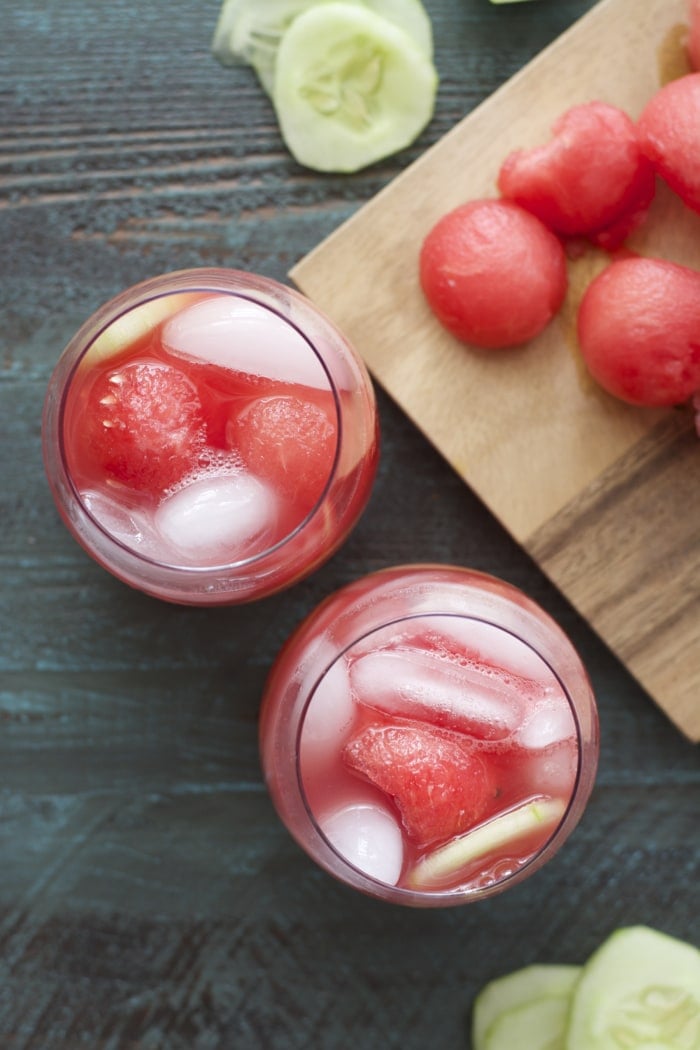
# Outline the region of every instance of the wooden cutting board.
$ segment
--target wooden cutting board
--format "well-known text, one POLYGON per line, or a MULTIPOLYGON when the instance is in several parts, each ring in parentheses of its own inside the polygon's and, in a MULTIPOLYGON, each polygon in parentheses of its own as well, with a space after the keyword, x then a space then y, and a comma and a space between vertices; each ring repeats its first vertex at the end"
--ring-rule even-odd
MULTIPOLYGON (((585 287, 606 258, 592 249, 570 264, 570 290, 562 312, 537 340, 514 351, 488 353, 466 348, 441 328, 428 310, 417 283, 417 256, 422 238, 443 213, 468 199, 494 195, 497 171, 508 150, 546 142, 552 123, 566 107, 597 98, 620 106, 635 118, 658 86, 688 70, 683 47, 685 0, 603 0, 292 269, 290 278, 340 326, 363 356, 374 376, 616 653, 681 730, 694 742, 700 738, 700 449, 689 410, 645 410, 626 406, 605 394, 590 380, 579 356, 575 334, 576 308, 585 287)), ((646 226, 629 241, 630 248, 700 268, 700 219, 661 185, 646 226)))

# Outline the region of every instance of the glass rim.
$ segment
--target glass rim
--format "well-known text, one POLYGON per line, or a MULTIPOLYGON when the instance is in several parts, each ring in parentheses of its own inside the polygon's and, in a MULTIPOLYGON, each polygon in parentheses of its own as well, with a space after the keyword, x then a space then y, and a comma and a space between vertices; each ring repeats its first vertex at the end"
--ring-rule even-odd
POLYGON ((339 389, 321 353, 297 323, 271 304, 260 300, 256 295, 255 284, 278 288, 317 311, 312 304, 292 288, 270 278, 235 270, 209 269, 179 270, 152 278, 124 290, 97 309, 70 340, 63 353, 67 355, 75 346, 80 349, 63 382, 56 423, 58 456, 70 492, 83 513, 102 536, 137 563, 195 578, 254 567, 285 547, 305 530, 317 517, 337 476, 343 437, 343 424, 339 389), (88 507, 75 483, 66 446, 65 420, 68 395, 78 370, 98 338, 114 323, 134 310, 156 300, 182 293, 210 293, 225 294, 251 303, 263 310, 268 311, 297 333, 322 367, 333 401, 336 420, 335 448, 330 471, 313 506, 295 526, 275 543, 242 559, 201 566, 165 561, 145 554, 115 536, 88 507), (247 290, 227 287, 225 283, 238 280, 249 286, 247 290), (99 318, 101 324, 94 330, 94 321, 99 318), (182 284, 190 275, 193 282, 182 284))
MULTIPOLYGON (((537 867, 542 857, 566 826, 582 783, 582 764, 584 745, 579 714, 570 692, 548 659, 533 645, 516 632, 485 617, 447 610, 437 609, 393 617, 360 633, 337 653, 318 675, 309 690, 300 714, 294 740, 295 753, 294 770, 302 805, 311 825, 326 847, 342 866, 348 868, 362 885, 351 884, 372 896, 381 899, 391 898, 397 904, 432 903, 436 906, 455 905, 488 898, 502 891, 509 884, 519 882, 527 876, 532 868, 537 867), (471 621, 489 626, 523 643, 539 658, 556 679, 567 701, 575 725, 576 757, 576 775, 563 813, 547 838, 534 854, 513 872, 486 886, 446 889, 413 889, 385 882, 363 871, 344 856, 325 835, 308 800, 301 770, 301 742, 304 725, 310 706, 319 687, 334 666, 354 647, 374 634, 407 621, 441 617, 471 621)), ((336 878, 343 878, 337 871, 327 868, 336 878)))

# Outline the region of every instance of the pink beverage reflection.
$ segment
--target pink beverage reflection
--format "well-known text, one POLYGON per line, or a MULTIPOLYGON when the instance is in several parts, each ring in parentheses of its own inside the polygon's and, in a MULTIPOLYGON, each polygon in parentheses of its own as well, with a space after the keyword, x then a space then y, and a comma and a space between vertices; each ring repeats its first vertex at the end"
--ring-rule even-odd
POLYGON ((493 895, 531 874, 558 850, 580 819, 594 782, 598 750, 597 712, 588 677, 569 639, 541 608, 515 588, 490 576, 451 566, 419 565, 395 568, 366 577, 336 593, 307 618, 284 647, 271 672, 262 706, 260 736, 263 770, 279 816, 299 843, 326 871, 359 890, 386 900, 416 906, 452 905, 493 895))
POLYGON ((257 599, 291 585, 325 560, 342 542, 366 505, 377 464, 377 419, 372 389, 365 367, 339 331, 302 296, 274 281, 231 270, 193 270, 159 277, 132 288, 102 308, 78 333, 61 357, 48 388, 44 418, 44 452, 48 477, 59 509, 69 529, 94 558, 122 580, 160 598, 192 604, 219 604, 257 599))

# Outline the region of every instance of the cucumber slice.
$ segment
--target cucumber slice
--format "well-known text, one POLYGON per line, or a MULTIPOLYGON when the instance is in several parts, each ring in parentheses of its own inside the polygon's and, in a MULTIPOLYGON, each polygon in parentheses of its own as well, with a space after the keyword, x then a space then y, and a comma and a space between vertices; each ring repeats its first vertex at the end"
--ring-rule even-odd
POLYGON ((485 1050, 514 1050, 519 1047, 528 1050, 565 1050, 565 1034, 570 1002, 569 997, 544 997, 503 1013, 494 1021, 487 1034, 483 1046, 485 1050))
POLYGON ((417 863, 408 877, 408 884, 415 889, 433 888, 454 875, 474 861, 545 828, 554 830, 564 815, 566 808, 564 801, 544 798, 529 801, 477 827, 425 856, 417 863))
POLYGON ((404 31, 365 7, 333 1, 311 8, 297 17, 283 36, 277 56, 274 101, 281 132, 289 150, 300 164, 318 171, 351 172, 367 166, 409 145, 420 133, 432 117, 438 80, 433 65, 404 31))
MULTIPOLYGON (((282 36, 297 16, 310 8, 332 0, 225 0, 220 11, 211 46, 214 55, 224 65, 249 64, 255 69, 262 84, 269 95, 273 97, 276 57, 282 36)), ((368 8, 403 29, 426 56, 431 60, 433 51, 432 26, 427 13, 420 0, 347 0, 356 5, 368 8)))
POLYGON ((572 965, 534 964, 490 981, 475 998, 472 1016, 472 1038, 474 1050, 484 1050, 487 1033, 497 1019, 507 1013, 545 998, 559 998, 568 1001, 581 973, 581 967, 572 965))
POLYGON ((619 1050, 626 1047, 635 1048, 669 1047, 673 1050, 697 1050, 700 1046, 700 952, 691 945, 650 928, 638 926, 619 929, 604 942, 585 964, 572 998, 566 1050, 619 1050))
MULTIPOLYGON (((310 8, 329 0, 224 0, 219 16, 212 41, 212 51, 223 65, 249 64, 255 68, 266 90, 271 96, 274 80, 274 69, 277 51, 283 34, 298 15, 310 8)), ((363 0, 348 0, 362 4, 363 0)))

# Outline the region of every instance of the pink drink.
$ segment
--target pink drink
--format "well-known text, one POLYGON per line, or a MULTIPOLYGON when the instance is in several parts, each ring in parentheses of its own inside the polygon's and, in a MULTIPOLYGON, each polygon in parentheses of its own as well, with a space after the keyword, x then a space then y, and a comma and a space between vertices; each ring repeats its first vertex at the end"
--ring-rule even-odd
POLYGON ((235 271, 195 269, 146 281, 106 305, 81 329, 62 356, 49 385, 44 416, 44 451, 48 477, 59 509, 69 529, 95 559, 122 580, 162 599, 192 604, 220 604, 252 600, 285 588, 325 561, 345 538, 366 504, 376 468, 377 422, 372 388, 364 366, 340 333, 303 297, 276 282, 235 271))
POLYGON ((373 574, 339 591, 312 613, 286 644, 270 674, 262 709, 260 734, 263 769, 278 814, 299 843, 325 870, 364 892, 390 901, 417 906, 449 905, 490 896, 524 879, 555 853, 579 820, 593 785, 597 761, 597 713, 587 674, 567 637, 541 608, 506 582, 453 566, 407 566, 373 574))

